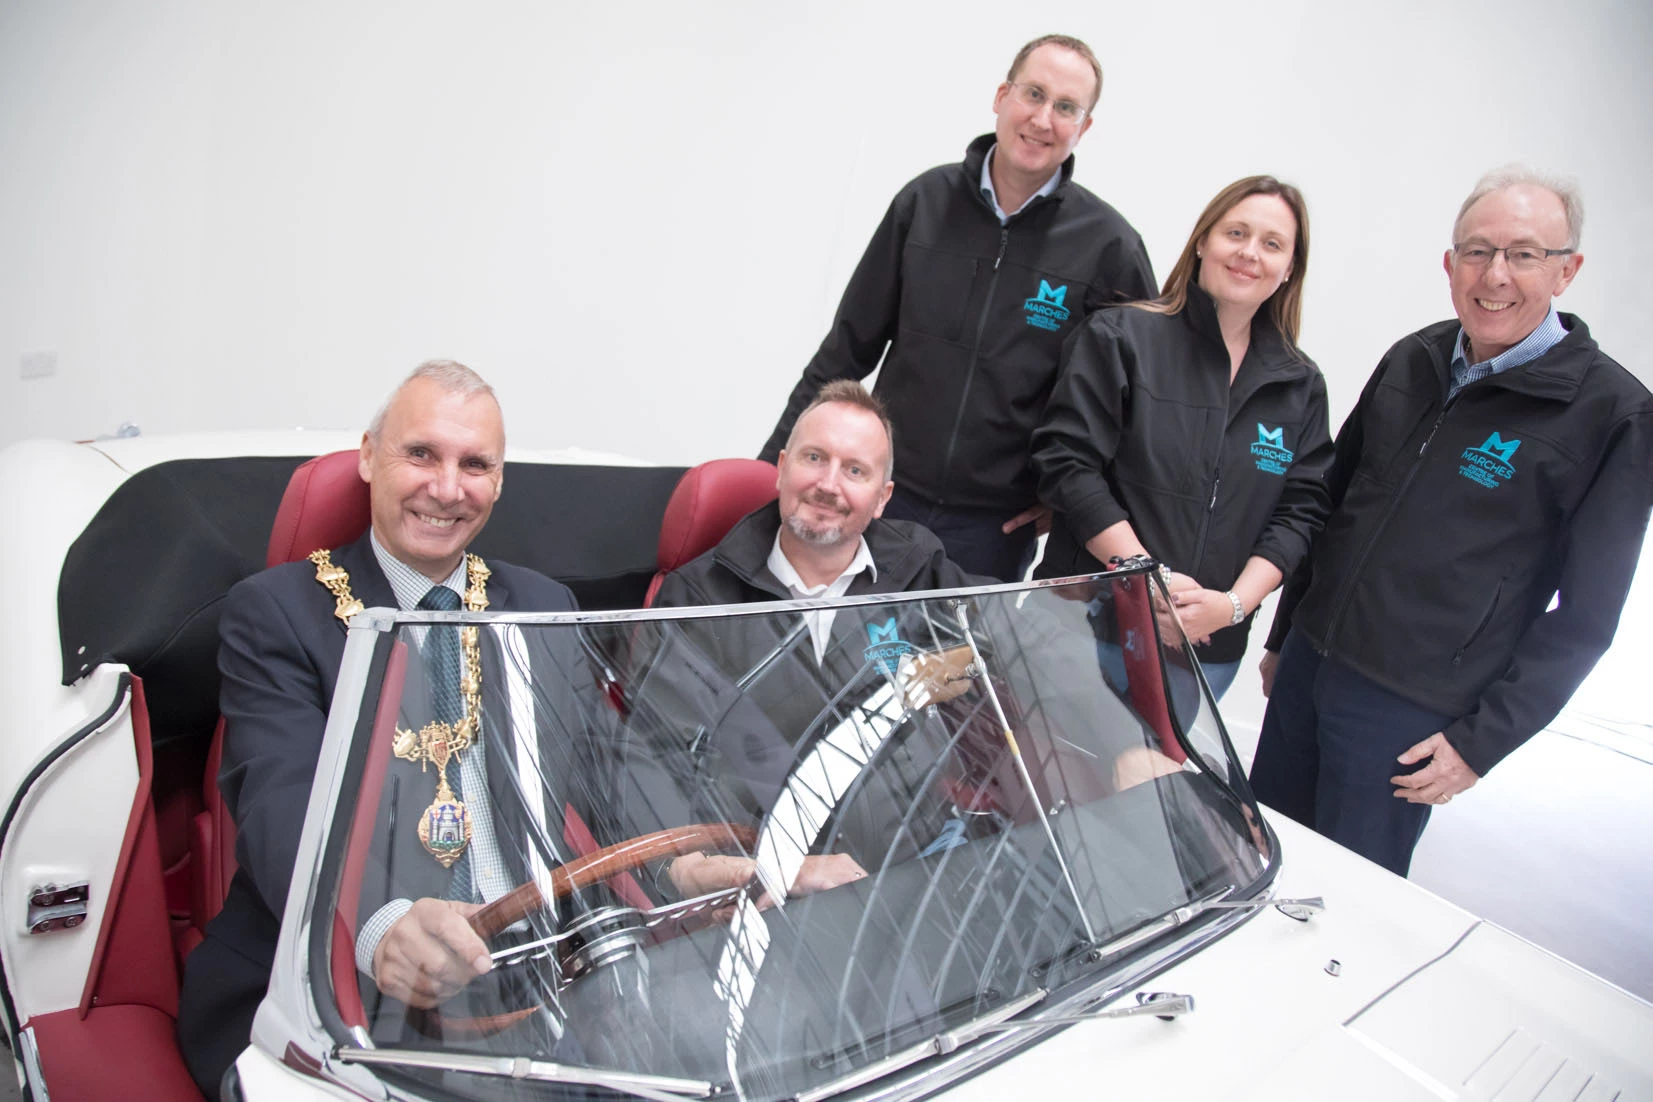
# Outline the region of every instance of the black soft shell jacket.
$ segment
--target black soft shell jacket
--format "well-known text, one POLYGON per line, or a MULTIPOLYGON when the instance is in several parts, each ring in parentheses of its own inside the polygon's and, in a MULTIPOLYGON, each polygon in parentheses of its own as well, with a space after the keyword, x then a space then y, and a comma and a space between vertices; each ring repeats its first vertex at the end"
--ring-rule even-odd
MULTIPOLYGON (((1069 342, 1060 379, 1033 444, 1041 499, 1058 512, 1038 576, 1059 577, 1103 569, 1085 549, 1085 542, 1118 521, 1129 520, 1149 553, 1210 589, 1228 591, 1251 555, 1262 557, 1288 576, 1298 567, 1330 509, 1323 478, 1332 456, 1324 379, 1317 367, 1288 344, 1261 310, 1254 320, 1249 349, 1234 380, 1212 300, 1196 285, 1189 288, 1186 308, 1173 316, 1130 307, 1100 311, 1069 342)), ((1198 653, 1204 661, 1235 661, 1244 655, 1250 617, 1243 624, 1218 631, 1198 653)))
MULTIPOLYGON (((818 663, 801 617, 794 614, 677 622, 648 637, 651 645, 636 656, 634 681, 647 687, 640 695, 655 712, 639 725, 662 732, 711 731, 692 751, 699 803, 708 817, 741 821, 770 809, 801 749, 796 742, 846 699, 867 691, 868 647, 878 640, 868 627, 897 628, 893 638, 920 640, 924 610, 910 606, 880 604, 836 611, 828 651, 818 663)), ((793 599, 766 564, 780 525, 779 507, 772 502, 741 520, 718 546, 668 575, 653 603, 658 608, 740 604, 793 599)), ((968 575, 946 558, 938 538, 918 524, 874 519, 863 534, 878 571, 856 575, 848 596, 964 587, 993 581, 968 575)), ((856 816, 873 815, 849 833, 864 839, 891 839, 903 807, 876 800, 856 802, 856 816)), ((938 748, 901 742, 889 747, 884 765, 912 778, 922 777, 938 748)), ((882 860, 880 851, 849 849, 863 863, 882 860)), ((660 755, 667 758, 679 748, 667 745, 660 755)))
POLYGON ((1339 433, 1328 483, 1334 509, 1305 569, 1286 586, 1268 646, 1277 651, 1290 627, 1303 632, 1316 648, 1408 699, 1458 718, 1443 733, 1474 771, 1481 775, 1553 719, 1612 640, 1653 506, 1653 400, 1646 387, 1600 350, 1581 320, 1562 313, 1568 336, 1536 361, 1467 385, 1447 403, 1448 372, 1459 322, 1443 322, 1403 338, 1386 353, 1339 433))
POLYGON ((1029 458, 1029 441, 1054 384, 1063 341, 1091 312, 1107 304, 1153 297, 1157 290, 1140 236, 1118 212, 1072 180, 1073 157, 1061 167, 1061 183, 1051 196, 1034 199, 1002 226, 980 189, 981 168, 995 137, 989 133, 971 143, 964 162, 931 169, 913 180, 896 195, 847 286, 828 334, 805 370, 760 457, 774 462, 798 416, 824 383, 841 378, 863 379, 881 366, 876 388, 893 418, 896 468, 902 488, 939 505, 1020 511, 1035 500, 1035 479, 1029 458))
MULTIPOLYGON (((771 502, 740 520, 717 546, 666 576, 652 606, 657 608, 723 605, 793 599, 791 592, 769 571, 767 563, 781 524, 778 504, 771 502)), ((875 581, 868 571, 857 575, 846 592, 848 596, 964 587, 996 581, 969 575, 947 558, 939 540, 929 530, 909 521, 874 519, 863 533, 878 574, 875 581)))

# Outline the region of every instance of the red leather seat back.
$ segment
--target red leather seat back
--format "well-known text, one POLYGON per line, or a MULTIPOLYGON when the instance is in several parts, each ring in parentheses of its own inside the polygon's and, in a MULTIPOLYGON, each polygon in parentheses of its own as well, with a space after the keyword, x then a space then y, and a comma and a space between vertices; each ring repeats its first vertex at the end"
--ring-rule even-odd
POLYGON ((645 607, 651 606, 665 575, 713 548, 743 516, 777 498, 777 470, 773 464, 758 460, 733 458, 708 461, 685 472, 669 500, 663 516, 657 550, 657 572, 646 594, 645 607))
POLYGON ((309 460, 294 471, 273 522, 266 563, 267 567, 300 560, 319 548, 334 548, 359 538, 367 529, 371 521, 369 489, 359 474, 359 451, 352 450, 332 453, 309 460))
MULTIPOLYGON (((266 561, 269 567, 300 560, 319 548, 334 548, 359 538, 371 523, 369 488, 359 475, 359 451, 351 450, 321 455, 300 465, 292 474, 273 523, 266 561)), ((234 823, 223 803, 215 780, 222 757, 223 725, 221 719, 213 735, 202 788, 204 809, 196 815, 191 837, 191 920, 200 932, 221 908, 236 868, 234 823)))

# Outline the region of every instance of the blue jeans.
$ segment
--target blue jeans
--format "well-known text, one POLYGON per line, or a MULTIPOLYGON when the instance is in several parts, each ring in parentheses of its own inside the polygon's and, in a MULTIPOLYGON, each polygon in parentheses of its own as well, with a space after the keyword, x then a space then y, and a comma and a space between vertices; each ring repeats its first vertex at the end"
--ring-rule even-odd
POLYGON ((987 576, 1006 582, 1019 581, 1024 577, 1034 554, 1037 532, 1034 524, 1024 525, 1008 535, 1002 532, 1002 525, 1017 513, 1013 510, 941 507, 905 491, 897 484, 883 514, 884 518, 913 521, 931 530, 940 540, 949 558, 968 573, 987 576))
POLYGON ((1431 813, 1429 806, 1397 798, 1390 777, 1423 769, 1429 759, 1404 767, 1396 759, 1401 753, 1449 725, 1455 717, 1435 712, 1391 692, 1331 657, 1319 655, 1300 633, 1292 632, 1283 646, 1249 779, 1257 800, 1400 875, 1407 875, 1411 856, 1431 813))

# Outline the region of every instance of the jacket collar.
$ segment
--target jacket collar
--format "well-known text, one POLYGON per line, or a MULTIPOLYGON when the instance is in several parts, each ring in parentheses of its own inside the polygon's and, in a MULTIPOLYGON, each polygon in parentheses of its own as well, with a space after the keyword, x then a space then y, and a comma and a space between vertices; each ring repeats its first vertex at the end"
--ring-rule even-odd
MULTIPOLYGON (((1261 307, 1252 318, 1250 341, 1242 371, 1230 388, 1229 408, 1237 411, 1247 398, 1260 387, 1273 382, 1300 379, 1318 370, 1288 343, 1276 327, 1268 310, 1261 307)), ((1220 351, 1222 364, 1228 364, 1227 348, 1217 316, 1215 300, 1195 282, 1188 286, 1184 312, 1191 327, 1202 336, 1213 342, 1220 351)))
MULTIPOLYGON (((1567 402, 1576 397, 1584 377, 1600 350, 1582 319, 1570 313, 1560 312, 1561 322, 1568 331, 1566 337, 1537 359, 1491 376, 1476 384, 1476 389, 1495 387, 1545 400, 1567 402)), ((1417 334, 1429 350, 1433 367, 1444 396, 1453 351, 1461 325, 1456 319, 1430 326, 1417 334)))
MULTIPOLYGON (((996 144, 996 134, 989 133, 977 137, 968 145, 963 165, 967 186, 970 192, 983 207, 991 212, 991 204, 981 194, 979 183, 988 152, 996 144)), ((1075 165, 1075 155, 1070 154, 1060 168, 1060 180, 1054 192, 1047 198, 1035 197, 1008 219, 1012 223, 1048 202, 1053 203, 1061 201, 1072 178, 1075 165)))
MULTIPOLYGON (((783 599, 791 599, 792 595, 767 567, 768 554, 774 545, 781 523, 778 502, 771 502, 748 515, 736 524, 713 551, 713 559, 749 586, 783 599)), ((922 566, 926 556, 923 548, 913 541, 896 525, 875 517, 863 534, 877 569, 877 581, 871 581, 867 573, 860 574, 851 587, 851 593, 903 591, 922 566)))

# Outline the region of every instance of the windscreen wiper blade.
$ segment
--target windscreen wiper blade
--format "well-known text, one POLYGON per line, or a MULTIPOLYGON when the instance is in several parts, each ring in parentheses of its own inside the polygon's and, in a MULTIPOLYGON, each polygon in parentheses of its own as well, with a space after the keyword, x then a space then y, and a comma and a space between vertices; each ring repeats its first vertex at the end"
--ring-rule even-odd
POLYGON ((363 1049, 339 1047, 332 1056, 341 1063, 455 1072, 523 1080, 599 1087, 658 1102, 682 1102, 686 1099, 702 1099, 712 1097, 715 1085, 706 1081, 569 1065, 521 1057, 499 1057, 426 1051, 363 1049))
POLYGON ((980 1017, 951 1030, 945 1031, 819 1087, 798 1093, 794 1102, 815 1102, 877 1080, 918 1062, 935 1056, 948 1054, 975 1040, 998 1025, 1042 1001, 1049 994, 1045 988, 1037 988, 980 1017))
POLYGON ((942 1033, 829 1083, 797 1095, 795 1102, 815 1102, 869 1083, 930 1057, 949 1054, 989 1033, 1052 1028, 1090 1021, 1150 1016, 1168 1020, 1194 1011, 1194 998, 1190 995, 1164 992, 1138 993, 1136 1003, 1026 1019, 1016 1017, 1048 997, 1048 989, 1037 988, 993 1011, 959 1027, 942 1033))
POLYGON ((1059 963, 1077 960, 1096 963, 1187 925, 1208 912, 1219 910, 1253 911, 1272 906, 1296 921, 1308 922, 1312 916, 1325 910, 1325 903, 1321 897, 1282 899, 1270 894, 1239 900, 1229 900, 1221 898, 1230 888, 1214 895, 1179 906, 1131 931, 1100 945, 1080 945, 1052 957, 1033 967, 1035 976, 1043 975, 1059 963))
POLYGON ((1006 1031, 1047 1028, 1100 1020, 1150 1016, 1168 1020, 1193 1012, 1195 1007, 1193 995, 1165 992, 1142 992, 1137 995, 1137 1002, 1123 1005, 1081 1010, 1073 1013, 1049 1015, 1032 1019, 1020 1019, 991 1023, 984 1026, 982 1031, 1006 1031))

